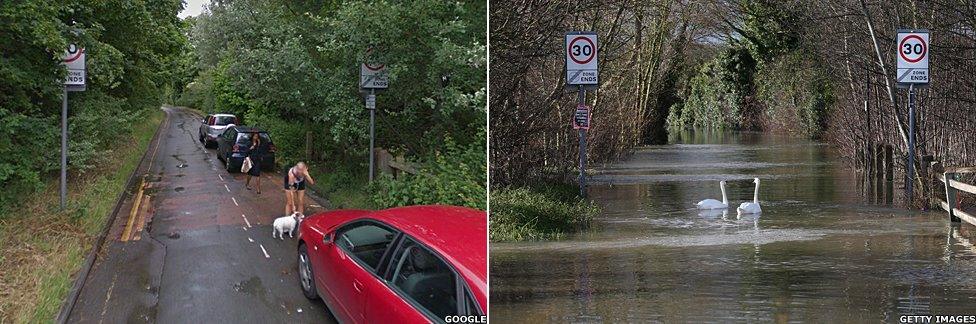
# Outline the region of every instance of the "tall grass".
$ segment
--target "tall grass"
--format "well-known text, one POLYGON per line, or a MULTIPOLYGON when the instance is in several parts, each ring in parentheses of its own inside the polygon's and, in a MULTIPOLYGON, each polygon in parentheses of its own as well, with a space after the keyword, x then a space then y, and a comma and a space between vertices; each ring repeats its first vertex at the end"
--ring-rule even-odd
POLYGON ((578 197, 575 187, 559 184, 547 184, 530 187, 506 188, 493 191, 491 197, 491 214, 489 218, 490 240, 494 242, 508 241, 541 240, 558 239, 569 233, 588 228, 591 218, 599 212, 599 208, 590 201, 578 197))
POLYGON ((45 184, 44 190, 24 195, 15 206, 9 206, 4 214, 0 214, 0 270, 0 318, 0 322, 33 323, 53 321, 72 283, 73 278, 102 228, 119 192, 123 190, 130 174, 135 170, 153 135, 164 116, 163 111, 153 111, 134 125, 131 136, 121 138, 112 149, 104 152, 107 156, 104 163, 80 175, 72 175, 69 180, 68 207, 63 211, 59 211, 58 178, 54 177, 45 184))

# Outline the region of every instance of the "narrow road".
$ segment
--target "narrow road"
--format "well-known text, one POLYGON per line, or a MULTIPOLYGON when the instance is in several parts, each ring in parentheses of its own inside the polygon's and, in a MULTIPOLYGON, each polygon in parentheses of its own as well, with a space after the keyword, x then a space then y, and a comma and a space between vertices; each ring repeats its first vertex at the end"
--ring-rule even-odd
MULTIPOLYGON (((200 116, 190 111, 166 107, 167 117, 157 138, 149 146, 150 154, 138 171, 142 181, 137 181, 119 212, 96 262, 69 317, 71 323, 267 323, 278 322, 331 323, 336 321, 321 301, 308 301, 299 288, 295 238, 271 239, 273 219, 284 215, 284 198, 280 172, 262 173, 262 195, 244 188, 244 175, 228 173, 212 149, 206 149, 197 139, 200 116)), ((313 198, 306 197, 306 215, 323 210, 313 198)))

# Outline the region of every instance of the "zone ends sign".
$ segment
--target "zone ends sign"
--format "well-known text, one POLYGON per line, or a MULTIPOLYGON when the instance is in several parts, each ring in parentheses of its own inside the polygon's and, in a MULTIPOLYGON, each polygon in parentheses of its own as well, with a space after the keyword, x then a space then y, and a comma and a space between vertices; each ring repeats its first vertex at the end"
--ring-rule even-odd
POLYGON ((64 84, 70 88, 84 88, 85 86, 86 75, 85 62, 85 50, 72 43, 66 51, 63 60, 68 72, 64 84))
POLYGON ((566 77, 567 85, 596 85, 599 83, 598 72, 598 60, 597 56, 598 50, 596 33, 592 32, 570 32, 565 35, 566 77))
POLYGON ((388 78, 385 65, 381 64, 377 64, 361 63, 360 86, 363 89, 384 89, 388 88, 388 78))
POLYGON ((899 84, 927 84, 929 80, 929 34, 927 30, 903 30, 898 30, 897 37, 897 72, 896 79, 899 84))

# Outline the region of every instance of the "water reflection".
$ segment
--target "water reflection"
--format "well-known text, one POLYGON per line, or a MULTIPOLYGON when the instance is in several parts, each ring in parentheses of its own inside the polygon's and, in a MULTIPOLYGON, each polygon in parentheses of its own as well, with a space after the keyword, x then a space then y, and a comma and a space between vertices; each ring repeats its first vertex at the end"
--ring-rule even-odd
POLYGON ((973 226, 948 226, 945 213, 908 213, 898 209, 862 205, 856 184, 846 168, 834 161, 827 146, 786 137, 757 134, 686 134, 665 146, 641 148, 629 160, 600 168, 589 195, 605 209, 588 231, 557 242, 491 244, 491 319, 501 322, 561 322, 816 321, 897 321, 899 314, 972 313, 976 299, 976 253, 973 226), (728 180, 729 210, 699 211, 694 206, 695 201, 716 196, 716 181, 728 180), (753 177, 760 177, 763 214, 736 216, 734 207, 753 198, 753 177))

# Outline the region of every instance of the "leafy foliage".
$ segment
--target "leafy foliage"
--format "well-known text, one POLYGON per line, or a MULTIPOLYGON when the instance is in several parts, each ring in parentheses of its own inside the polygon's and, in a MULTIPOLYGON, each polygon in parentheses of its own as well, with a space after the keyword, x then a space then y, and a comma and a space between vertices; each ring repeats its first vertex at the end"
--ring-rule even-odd
POLYGON ((175 16, 183 8, 180 0, 113 1, 51 0, 3 1, 0 7, 0 49, 3 59, 0 64, 0 185, 5 189, 0 195, 0 210, 8 208, 19 195, 39 190, 43 180, 53 176, 59 165, 62 82, 66 72, 61 63, 61 57, 70 42, 86 48, 88 91, 69 94, 69 166, 73 172, 82 172, 101 162, 102 154, 116 141, 125 139, 132 130, 126 125, 136 118, 144 117, 144 110, 159 107, 162 86, 171 82, 173 75, 159 66, 172 66, 187 40, 180 32, 181 23, 175 16))
POLYGON ((286 1, 282 4, 256 0, 211 3, 209 13, 196 18, 189 37, 199 60, 198 74, 183 92, 180 102, 210 112, 229 112, 244 118, 242 122, 269 130, 278 148, 279 162, 289 164, 299 161, 328 166, 326 172, 365 168, 368 152, 368 116, 358 84, 360 63, 366 61, 385 63, 389 74, 390 88, 377 94, 376 145, 419 161, 432 172, 408 179, 383 181, 391 188, 405 188, 424 183, 443 190, 456 185, 463 198, 413 190, 396 191, 399 199, 376 198, 388 205, 405 202, 454 203, 485 207, 485 177, 472 168, 440 170, 441 160, 472 162, 465 152, 470 148, 484 147, 484 132, 478 132, 486 124, 486 48, 484 44, 485 2, 426 1, 394 2, 380 1, 316 2, 286 1), (472 187, 483 189, 475 194, 472 187))
POLYGON ((464 147, 458 146, 448 139, 444 151, 436 153, 426 161, 423 161, 417 175, 410 175, 398 180, 386 174, 374 183, 372 199, 375 205, 385 207, 434 204, 445 204, 471 207, 484 210, 488 207, 485 205, 487 164, 484 144, 474 144, 464 147))

